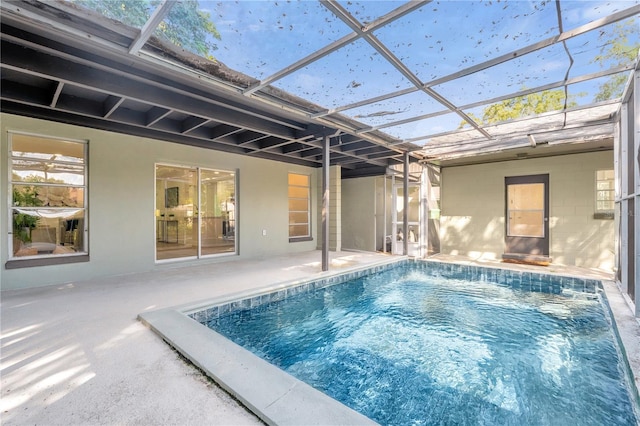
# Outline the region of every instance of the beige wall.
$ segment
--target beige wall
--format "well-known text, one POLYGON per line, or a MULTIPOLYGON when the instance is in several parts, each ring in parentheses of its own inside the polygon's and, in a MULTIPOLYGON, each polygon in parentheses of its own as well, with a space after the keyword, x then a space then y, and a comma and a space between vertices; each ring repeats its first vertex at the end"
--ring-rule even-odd
MULTIPOLYGON (((330 193, 329 200, 329 209, 328 213, 329 221, 328 249, 331 251, 342 251, 342 191, 341 166, 330 166, 329 173, 329 189, 330 193)), ((317 201, 317 219, 315 223, 317 224, 317 237, 316 250, 322 250, 322 225, 323 195, 322 190, 323 182, 322 171, 318 170, 316 183, 317 201)))
POLYGON ((376 251, 376 180, 380 178, 370 177, 360 178, 346 179, 342 181, 343 206, 342 215, 342 238, 343 248, 350 249, 368 251, 376 251))
MULTIPOLYGON (((293 172, 311 175, 312 182, 317 179, 317 169, 181 145, 6 114, 0 114, 2 137, 1 136, 0 209, 1 213, 0 234, 5 236, 0 245, 1 275, 2 289, 20 288, 72 282, 91 278, 172 267, 177 264, 156 264, 155 259, 155 188, 154 175, 156 163, 204 167, 238 171, 239 177, 238 197, 239 213, 238 230, 240 257, 251 258, 316 249, 316 230, 312 229, 314 241, 288 243, 288 210, 287 173, 293 172), (89 220, 89 246, 90 262, 7 270, 4 266, 8 258, 8 175, 7 166, 8 140, 7 133, 11 130, 49 136, 89 141, 89 220)), ((219 257, 178 263, 193 264, 219 261, 219 257)), ((312 208, 312 223, 317 223, 316 208, 312 208)), ((316 188, 312 187, 312 200, 317 200, 316 188)))
POLYGON ((387 235, 391 236, 393 232, 392 227, 392 216, 394 210, 392 204, 392 183, 390 178, 385 176, 375 178, 376 196, 376 250, 390 252, 390 247, 386 247, 386 237, 387 235))
POLYGON ((481 258, 499 259, 504 251, 505 215, 504 177, 537 174, 549 174, 550 212, 550 255, 555 263, 608 270, 612 270, 614 263, 614 221, 593 219, 595 208, 595 174, 598 169, 613 169, 613 151, 601 152, 456 167, 442 168, 442 179, 441 252, 481 258))

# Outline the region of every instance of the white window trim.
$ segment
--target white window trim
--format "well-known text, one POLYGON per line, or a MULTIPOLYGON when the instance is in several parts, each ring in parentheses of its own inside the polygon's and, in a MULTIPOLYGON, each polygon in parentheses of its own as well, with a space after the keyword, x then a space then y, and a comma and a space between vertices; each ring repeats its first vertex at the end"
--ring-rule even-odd
MULTIPOLYGON (((235 227, 234 250, 233 252, 202 255, 201 250, 201 235, 198 231, 198 245, 197 254, 193 256, 165 259, 157 259, 157 239, 156 235, 157 229, 157 220, 154 213, 153 229, 154 241, 154 250, 155 264, 175 263, 214 258, 236 256, 240 255, 240 231, 239 227, 240 221, 240 209, 239 182, 240 168, 230 169, 222 167, 193 165, 182 163, 156 162, 154 165, 153 184, 154 192, 154 212, 157 212, 159 208, 156 204, 155 190, 156 190, 158 166, 192 169, 196 170, 198 209, 200 211, 201 171, 217 171, 233 173, 235 205, 235 227)), ((198 223, 200 223, 200 217, 198 214, 198 223)))
MULTIPOLYGON (((304 188, 308 189, 307 206, 307 222, 308 230, 307 235, 301 236, 291 236, 289 233, 289 242, 312 241, 312 231, 311 198, 311 192, 312 178, 310 174, 297 172, 287 172, 287 194, 290 187, 296 187, 303 188, 303 186, 297 185, 293 185, 289 184, 289 176, 292 175, 306 176, 308 179, 308 186, 304 186, 304 188)), ((292 212, 288 207, 287 211, 288 215, 292 212)), ((292 224, 288 221, 288 227, 292 224)), ((287 197, 288 201, 292 197, 287 197)))
POLYGON ((7 182, 7 201, 8 259, 5 265, 6 269, 14 269, 30 267, 85 262, 89 261, 89 207, 88 203, 89 197, 89 139, 79 139, 15 130, 7 130, 7 154, 6 158, 7 182), (13 183, 12 174, 13 168, 12 161, 13 157, 12 152, 12 139, 14 135, 27 136, 83 144, 84 162, 84 197, 82 210, 84 210, 83 241, 83 250, 74 253, 54 254, 41 254, 33 256, 14 256, 13 249, 13 207, 12 203, 13 197, 12 187, 13 183))
POLYGON ((615 178, 615 173, 614 169, 597 169, 595 172, 595 182, 594 205, 594 219, 613 219, 615 210, 615 198, 616 193, 615 186, 616 179, 615 178), (601 180, 598 179, 598 172, 605 172, 608 171, 614 171, 614 176, 611 180, 614 184, 614 189, 607 190, 613 194, 614 200, 598 200, 598 192, 601 191, 598 187, 598 184, 601 180), (598 201, 609 201, 613 204, 613 208, 609 209, 602 209, 598 208, 598 201))

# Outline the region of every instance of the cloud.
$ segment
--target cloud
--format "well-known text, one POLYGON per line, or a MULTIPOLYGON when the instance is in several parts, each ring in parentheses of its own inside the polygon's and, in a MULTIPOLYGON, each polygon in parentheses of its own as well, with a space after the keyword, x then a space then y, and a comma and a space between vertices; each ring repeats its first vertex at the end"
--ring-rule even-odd
POLYGON ((563 10, 563 16, 566 22, 572 26, 578 26, 601 18, 616 11, 623 10, 634 5, 634 2, 626 1, 582 1, 578 3, 578 7, 567 10, 563 10))

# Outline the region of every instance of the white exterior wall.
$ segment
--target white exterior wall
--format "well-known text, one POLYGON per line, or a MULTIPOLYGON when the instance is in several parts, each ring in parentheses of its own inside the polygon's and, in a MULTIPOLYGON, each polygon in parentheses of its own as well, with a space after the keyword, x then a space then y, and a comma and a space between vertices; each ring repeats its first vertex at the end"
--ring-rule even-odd
MULTIPOLYGON (((329 171, 329 188, 330 193, 329 202, 329 224, 328 247, 329 251, 342 251, 342 191, 341 166, 330 166, 329 171)), ((317 198, 317 218, 315 223, 317 223, 318 234, 316 249, 322 250, 322 223, 323 197, 322 188, 323 184, 321 175, 322 171, 321 168, 317 174, 317 182, 316 186, 317 198)))
MULTIPOLYGON (((1 142, 1 159, 0 186, 2 193, 0 208, 1 213, 0 234, 4 236, 0 241, 0 258, 2 265, 0 280, 3 290, 75 282, 85 279, 165 268, 180 265, 229 260, 229 256, 159 264, 155 263, 155 164, 159 163, 239 171, 239 182, 237 187, 239 254, 242 258, 254 258, 316 249, 316 241, 289 243, 288 228, 288 173, 292 172, 311 175, 311 182, 316 181, 319 169, 306 167, 120 134, 6 114, 0 114, 1 142), (88 140, 89 204, 88 217, 90 262, 23 268, 8 270, 4 266, 9 257, 8 180, 8 131, 16 131, 77 140, 88 140)), ((317 199, 316 187, 312 185, 312 223, 317 223, 316 209, 313 205, 317 199)), ((317 238, 316 230, 312 227, 313 239, 317 238)))
POLYGON ((343 206, 342 215, 342 244, 344 249, 351 249, 367 251, 376 251, 376 181, 381 178, 371 177, 359 178, 346 179, 342 181, 343 206))
POLYGON ((553 263, 600 269, 611 271, 614 266, 614 220, 594 219, 596 170, 613 169, 613 151, 600 152, 446 168, 442 169, 441 253, 463 255, 475 258, 500 259, 504 251, 505 219, 505 177, 541 174, 549 174, 550 216, 550 253, 553 263))

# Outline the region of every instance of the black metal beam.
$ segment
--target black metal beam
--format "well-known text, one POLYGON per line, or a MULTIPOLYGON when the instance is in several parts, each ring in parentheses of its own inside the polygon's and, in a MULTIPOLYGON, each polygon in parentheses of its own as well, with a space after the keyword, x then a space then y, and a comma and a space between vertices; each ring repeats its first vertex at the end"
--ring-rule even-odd
POLYGON ((1 46, 3 66, 17 71, 74 85, 87 89, 111 95, 133 99, 139 102, 171 109, 196 116, 205 117, 217 121, 272 135, 290 139, 296 139, 294 129, 249 116, 213 103, 179 94, 169 88, 164 88, 153 85, 145 84, 118 73, 109 72, 102 69, 88 66, 40 52, 36 50, 15 45, 3 40, 1 46))

